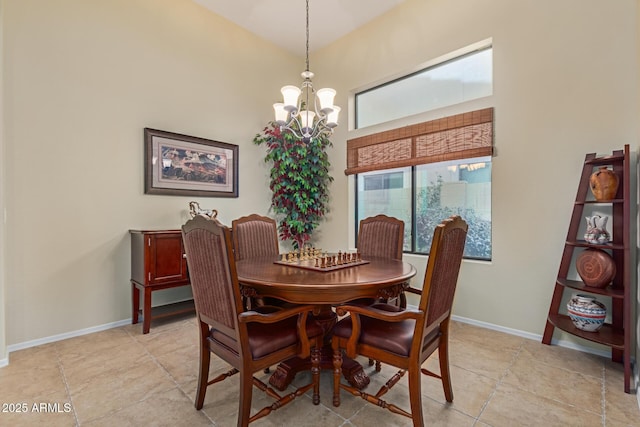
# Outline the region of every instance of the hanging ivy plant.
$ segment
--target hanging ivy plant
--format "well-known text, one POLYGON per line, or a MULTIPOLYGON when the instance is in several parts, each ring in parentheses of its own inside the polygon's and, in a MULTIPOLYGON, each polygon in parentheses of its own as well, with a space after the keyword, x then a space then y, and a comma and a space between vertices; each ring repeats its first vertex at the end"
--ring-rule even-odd
POLYGON ((309 142, 304 142, 288 131, 282 132, 276 122, 271 122, 261 133, 256 135, 253 142, 258 145, 266 145, 268 151, 264 161, 272 164, 270 175, 270 188, 272 192, 272 210, 279 218, 278 232, 282 241, 291 240, 294 248, 300 248, 310 240, 312 234, 327 211, 329 197, 328 188, 333 179, 329 174, 330 163, 325 149, 332 145, 327 135, 314 138, 309 142))

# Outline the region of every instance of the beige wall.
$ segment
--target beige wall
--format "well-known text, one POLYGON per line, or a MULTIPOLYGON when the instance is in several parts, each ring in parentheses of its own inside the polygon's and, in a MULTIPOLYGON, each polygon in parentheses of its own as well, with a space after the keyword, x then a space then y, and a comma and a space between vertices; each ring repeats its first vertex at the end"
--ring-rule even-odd
POLYGON ((129 229, 179 228, 187 218, 189 197, 144 195, 143 170, 143 127, 149 127, 239 144, 240 199, 199 198, 202 207, 218 209, 220 219, 229 224, 233 218, 253 212, 267 213, 270 199, 266 182, 267 170, 263 162, 264 148, 252 145, 252 138, 272 117, 272 105, 281 85, 299 79, 300 60, 215 15, 190 0, 120 0, 98 1, 72 0, 5 0, 2 4, 4 16, 4 122, 7 220, 6 227, 6 298, 2 312, 6 314, 7 345, 12 345, 127 319, 131 317, 129 229))
MULTIPOLYGON (((253 147, 251 139, 271 116, 271 106, 283 84, 297 82, 304 63, 214 15, 189 0, 114 0, 95 2, 80 0, 4 0, 1 4, 4 17, 4 136, 7 209, 5 271, 6 344, 14 345, 130 318, 128 228, 177 228, 186 219, 188 198, 144 195, 142 129, 146 126, 229 142, 240 145, 240 199, 200 199, 203 206, 218 209, 223 222, 250 212, 268 213, 269 197, 263 147, 253 147)), ((355 33, 311 56, 316 86, 330 85, 338 90, 338 104, 346 108, 352 90, 412 69, 427 61, 480 40, 494 39, 494 97, 469 104, 465 108, 495 106, 495 141, 497 152, 493 165, 493 262, 464 264, 455 306, 455 315, 534 334, 542 334, 584 153, 605 153, 629 143, 637 153, 638 86, 636 1, 565 0, 561 2, 532 0, 409 0, 355 33)), ((330 151, 333 173, 331 212, 316 236, 319 246, 341 248, 353 243, 353 215, 349 180, 344 176, 346 139, 358 133, 349 132, 345 114, 330 151)), ((455 112, 449 109, 414 118, 419 121, 455 112)), ((423 272, 425 258, 407 257, 423 272)))
MULTIPOLYGON (((629 143, 633 152, 637 152, 638 87, 637 6, 634 0, 607 2, 596 0, 535 1, 489 0, 470 2, 463 0, 408 0, 374 22, 328 47, 315 57, 315 73, 338 86, 339 104, 346 105, 348 91, 415 69, 416 65, 490 37, 494 47, 494 95, 491 99, 470 103, 460 109, 447 109, 400 122, 408 124, 484 106, 495 106, 495 146, 498 153, 493 162, 492 194, 493 212, 493 259, 491 263, 464 262, 454 308, 454 315, 538 335, 543 332, 584 157, 589 152, 608 153, 629 143)), ((339 206, 350 206, 347 179, 337 172, 333 193, 336 214, 339 206)), ((342 147, 346 139, 366 133, 367 129, 349 132, 341 126, 333 143, 342 147)), ((352 236, 353 210, 331 225, 340 233, 345 232, 346 219, 352 222, 348 234, 352 236)), ((404 256, 424 269, 424 258, 404 256)), ((344 155, 335 161, 337 170, 344 170, 344 155)))

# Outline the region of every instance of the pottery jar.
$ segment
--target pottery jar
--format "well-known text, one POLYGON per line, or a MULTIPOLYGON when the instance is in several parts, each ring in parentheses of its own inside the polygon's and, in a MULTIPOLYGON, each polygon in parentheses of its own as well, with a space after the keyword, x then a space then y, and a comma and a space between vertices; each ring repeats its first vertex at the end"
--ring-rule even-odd
POLYGON ((595 332, 599 330, 604 323, 606 316, 606 308, 602 303, 596 300, 596 298, 589 295, 578 294, 574 294, 567 305, 568 314, 576 328, 589 332, 595 332))
POLYGON ((576 259, 575 265, 578 274, 584 283, 588 286, 599 288, 603 288, 609 285, 615 277, 617 271, 614 259, 606 252, 602 250, 594 248, 590 248, 581 252, 576 259))
POLYGON ((590 176, 590 187, 594 196, 597 201, 608 200, 614 199, 617 192, 619 181, 616 173, 605 166, 600 168, 590 176))

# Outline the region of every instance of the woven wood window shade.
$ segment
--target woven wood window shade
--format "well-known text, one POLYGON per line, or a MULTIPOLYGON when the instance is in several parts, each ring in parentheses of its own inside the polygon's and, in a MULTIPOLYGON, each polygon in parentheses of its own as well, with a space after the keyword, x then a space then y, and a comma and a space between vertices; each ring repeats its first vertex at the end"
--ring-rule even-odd
POLYGON ((347 141, 347 164, 346 175, 361 173, 376 170, 389 169, 452 160, 493 155, 493 107, 481 110, 473 111, 361 137, 347 141))

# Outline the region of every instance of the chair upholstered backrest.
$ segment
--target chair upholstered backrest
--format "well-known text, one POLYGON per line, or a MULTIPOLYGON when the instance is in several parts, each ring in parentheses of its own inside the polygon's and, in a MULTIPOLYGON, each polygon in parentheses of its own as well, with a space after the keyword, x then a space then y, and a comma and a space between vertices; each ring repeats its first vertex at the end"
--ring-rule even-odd
POLYGON ((468 227, 467 223, 458 215, 445 220, 436 227, 433 238, 424 280, 420 305, 420 309, 426 312, 426 318, 425 329, 435 322, 440 322, 449 317, 451 311, 464 249, 468 227))
POLYGON ((182 231, 183 239, 195 305, 199 317, 230 337, 237 338, 238 329, 237 320, 237 314, 242 311, 239 289, 235 272, 235 261, 228 256, 232 253, 231 235, 230 230, 215 219, 208 219, 199 215, 183 224, 182 231))
POLYGON ((380 214, 372 217, 366 218, 360 221, 357 243, 357 248, 363 258, 372 257, 378 257, 401 260, 403 252, 404 228, 404 222, 395 218, 380 214))
POLYGON ((276 221, 271 218, 262 216, 254 214, 236 219, 232 223, 234 248, 236 261, 254 257, 258 257, 279 254, 279 247, 276 221))

